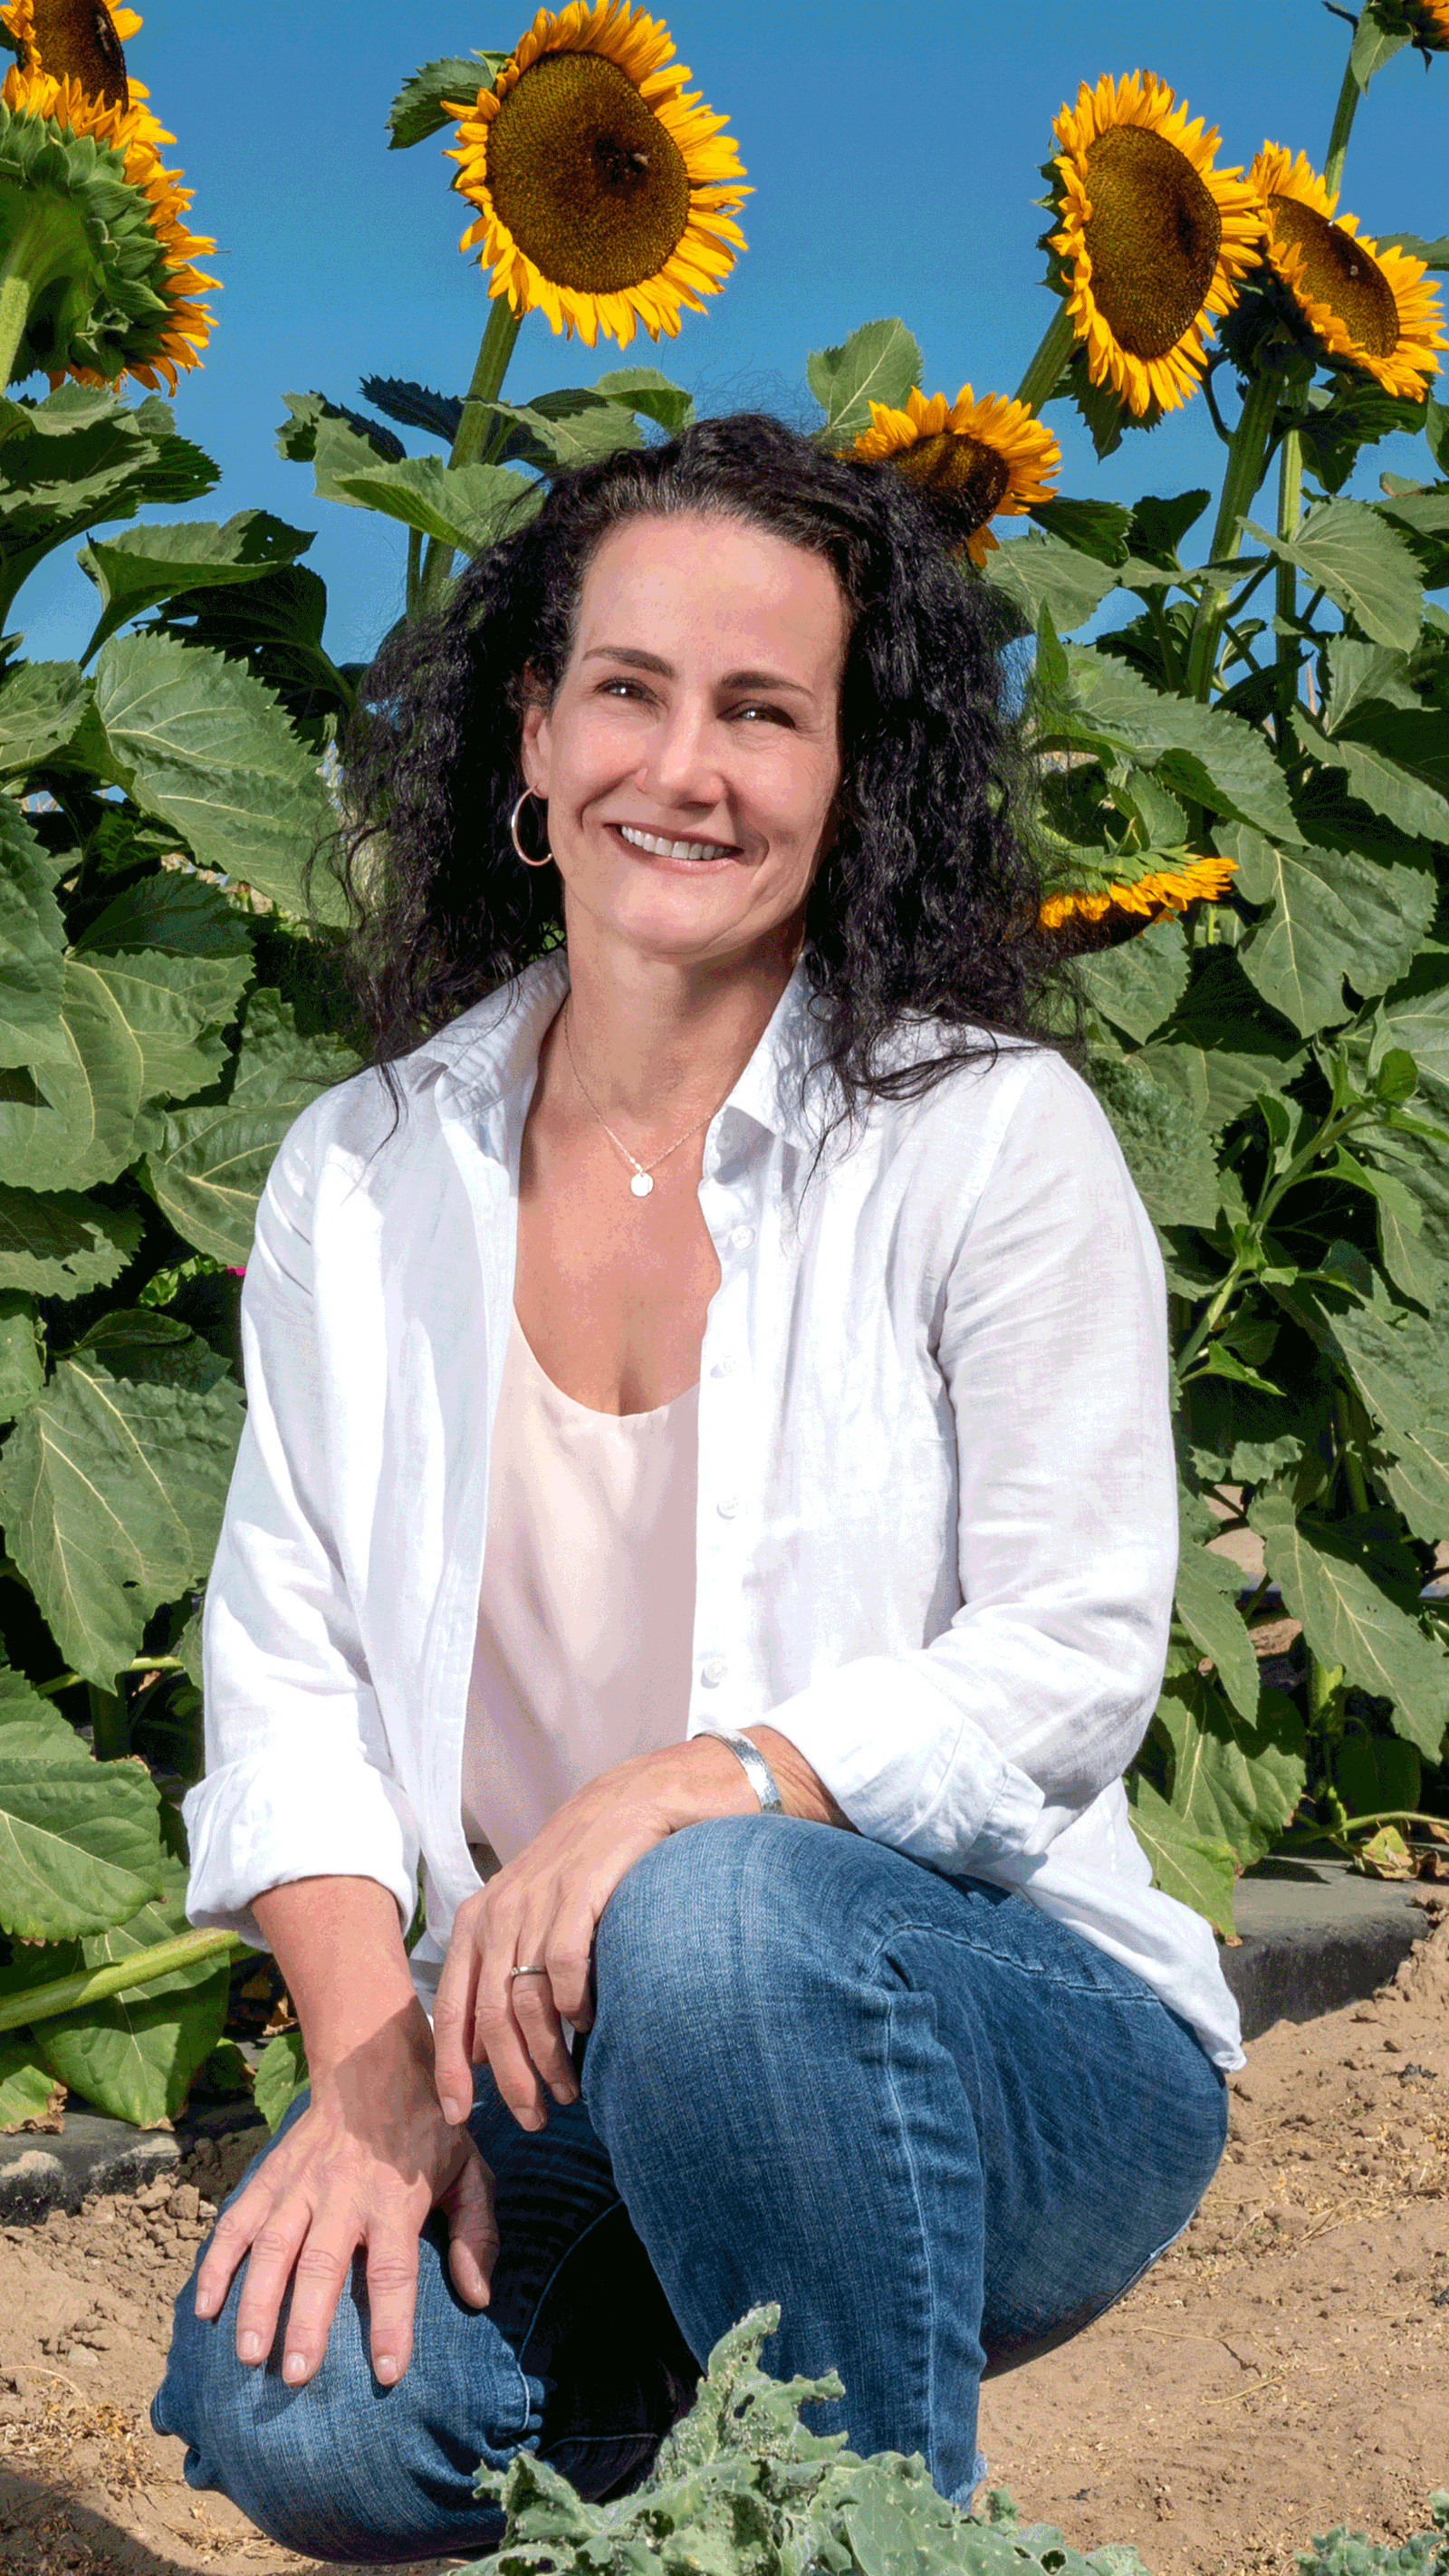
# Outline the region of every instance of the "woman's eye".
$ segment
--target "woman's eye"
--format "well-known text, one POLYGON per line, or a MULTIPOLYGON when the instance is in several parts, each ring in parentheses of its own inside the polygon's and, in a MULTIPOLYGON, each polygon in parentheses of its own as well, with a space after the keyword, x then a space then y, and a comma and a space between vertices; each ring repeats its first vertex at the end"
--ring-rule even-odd
POLYGON ((791 719, 785 710, 777 706, 755 702, 748 702, 733 711, 738 716, 790 726, 791 719))

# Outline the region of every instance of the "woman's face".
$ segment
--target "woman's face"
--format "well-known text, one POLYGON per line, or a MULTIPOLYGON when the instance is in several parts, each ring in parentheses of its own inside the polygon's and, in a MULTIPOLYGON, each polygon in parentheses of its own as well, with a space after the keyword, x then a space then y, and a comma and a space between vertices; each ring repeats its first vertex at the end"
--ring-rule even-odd
POLYGON ((521 748, 525 778, 548 805, 548 840, 565 884, 571 939, 586 919, 604 936, 653 959, 713 965, 776 949, 794 957, 808 889, 823 851, 840 776, 839 707, 847 628, 846 602, 830 564, 762 530, 722 518, 641 516, 613 532, 598 546, 583 583, 572 654, 551 706, 527 711, 521 748))

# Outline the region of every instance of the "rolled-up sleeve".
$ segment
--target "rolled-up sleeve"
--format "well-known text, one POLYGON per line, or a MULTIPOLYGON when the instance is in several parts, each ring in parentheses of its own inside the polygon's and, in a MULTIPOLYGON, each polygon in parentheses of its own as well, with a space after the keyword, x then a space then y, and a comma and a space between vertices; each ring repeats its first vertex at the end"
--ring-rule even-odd
POLYGON ((954 1414, 959 1479, 958 1572, 961 1605, 945 1629, 917 1652, 854 1659, 769 1711, 764 1721, 795 1743, 856 1828, 948 1871, 1039 1854, 1122 1774, 1149 1725, 1163 1672, 1177 1553, 1176 1479, 1171 1435, 1165 1287, 1156 1240, 1109 1124, 1087 1086, 1058 1058, 1041 1055, 1023 1084, 942 1280, 936 1357, 954 1414))
POLYGON ((284 1140, 262 1196, 240 1302, 247 1412, 202 1618, 207 1773, 183 1804, 191 1856, 187 1911, 193 1924, 227 1928, 264 1947, 250 1907, 257 1893, 305 1877, 333 1874, 372 1877, 392 1891, 406 1925, 415 1903, 420 1842, 410 1803, 390 1774, 387 1744, 332 1526, 326 1408, 314 1321, 314 1162, 326 1097, 299 1118, 284 1140))

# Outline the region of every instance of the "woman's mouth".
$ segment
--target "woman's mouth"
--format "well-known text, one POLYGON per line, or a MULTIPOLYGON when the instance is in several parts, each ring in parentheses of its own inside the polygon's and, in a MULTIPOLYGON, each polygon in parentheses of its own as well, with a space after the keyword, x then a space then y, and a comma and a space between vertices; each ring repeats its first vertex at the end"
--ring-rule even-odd
POLYGON ((737 845, 720 843, 696 837, 672 838, 625 824, 611 826, 628 848, 646 855, 698 865, 731 860, 741 855, 737 845))

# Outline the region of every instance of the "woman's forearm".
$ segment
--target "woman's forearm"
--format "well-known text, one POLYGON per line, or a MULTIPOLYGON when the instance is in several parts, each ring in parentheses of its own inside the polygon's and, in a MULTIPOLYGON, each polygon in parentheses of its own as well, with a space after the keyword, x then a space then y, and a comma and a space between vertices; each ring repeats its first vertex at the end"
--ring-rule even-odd
POLYGON ((303 1879, 267 1890, 253 1900, 252 1911, 280 1969, 300 2023, 313 2081, 365 2050, 387 2029, 414 2048, 426 2039, 427 2022, 412 1985, 395 1899, 379 1882, 366 1877, 332 1876, 303 1879))

